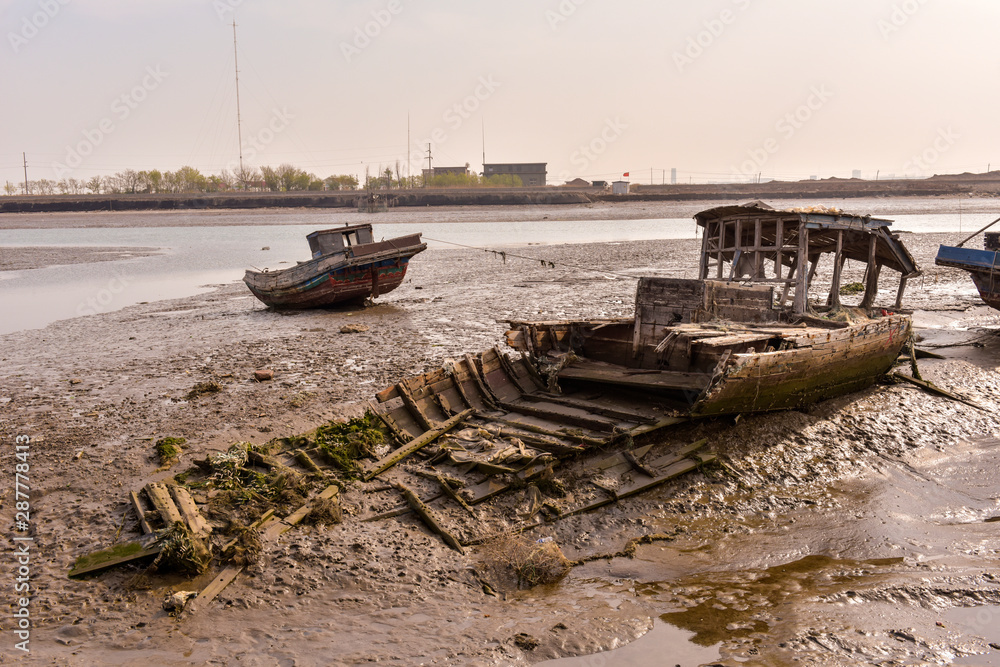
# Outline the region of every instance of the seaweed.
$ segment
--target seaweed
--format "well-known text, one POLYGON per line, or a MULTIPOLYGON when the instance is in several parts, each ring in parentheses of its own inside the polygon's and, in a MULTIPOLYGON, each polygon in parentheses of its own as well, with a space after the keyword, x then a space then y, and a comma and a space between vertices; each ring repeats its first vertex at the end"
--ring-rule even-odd
POLYGON ((156 441, 155 446, 156 452, 160 459, 161 465, 165 465, 173 461, 177 460, 180 452, 180 445, 186 444, 186 439, 182 437, 166 437, 156 441))
POLYGON ((357 461, 362 458, 368 457, 375 458, 375 447, 386 443, 386 435, 379 420, 372 412, 368 411, 364 415, 345 422, 330 422, 316 429, 315 434, 316 444, 329 462, 349 479, 359 479, 362 473, 357 461))

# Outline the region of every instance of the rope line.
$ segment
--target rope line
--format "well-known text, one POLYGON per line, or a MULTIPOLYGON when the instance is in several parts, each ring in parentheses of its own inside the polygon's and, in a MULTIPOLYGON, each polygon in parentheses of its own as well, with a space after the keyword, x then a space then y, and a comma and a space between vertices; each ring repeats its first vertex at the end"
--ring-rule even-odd
MULTIPOLYGON (((542 266, 549 268, 556 268, 556 263, 544 259, 517 254, 507 251, 497 250, 476 246, 467 245, 423 236, 426 240, 463 248, 483 251, 487 253, 491 253, 502 258, 505 264, 507 257, 521 259, 536 262, 540 262, 542 266)), ((638 276, 578 265, 566 262, 560 262, 559 265, 565 267, 637 280, 638 276)))

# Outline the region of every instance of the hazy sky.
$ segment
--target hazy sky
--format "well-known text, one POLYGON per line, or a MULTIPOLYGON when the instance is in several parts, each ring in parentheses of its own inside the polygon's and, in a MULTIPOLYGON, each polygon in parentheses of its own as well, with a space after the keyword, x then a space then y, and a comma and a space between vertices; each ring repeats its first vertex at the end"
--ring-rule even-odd
POLYGON ((22 151, 27 153, 30 179, 103 175, 129 168, 171 170, 187 164, 212 174, 234 164, 238 154, 232 21, 237 21, 244 158, 255 167, 290 162, 322 177, 408 163, 415 174, 424 165, 428 141, 437 167, 469 164, 481 172, 484 127, 488 162, 548 162, 550 183, 576 177, 611 180, 629 171, 632 182, 660 181, 675 166, 680 181, 723 180, 761 172, 764 178, 848 177, 855 168, 868 177, 985 170, 1000 163, 996 125, 1000 99, 999 1, 991 0, 516 0, 485 2, 445 0, 2 0, 0 181, 23 181, 22 151))

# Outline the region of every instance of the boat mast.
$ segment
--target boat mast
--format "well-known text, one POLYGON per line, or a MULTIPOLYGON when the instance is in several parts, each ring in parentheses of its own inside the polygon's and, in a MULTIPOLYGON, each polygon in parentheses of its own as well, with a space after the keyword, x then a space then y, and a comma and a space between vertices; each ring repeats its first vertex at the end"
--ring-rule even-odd
POLYGON ((245 189, 245 184, 243 181, 245 174, 243 162, 242 147, 241 124, 239 87, 238 76, 238 58, 236 24, 235 19, 233 22, 234 46, 235 78, 236 88, 237 118, 239 161, 239 167, 240 169, 238 177, 245 189))

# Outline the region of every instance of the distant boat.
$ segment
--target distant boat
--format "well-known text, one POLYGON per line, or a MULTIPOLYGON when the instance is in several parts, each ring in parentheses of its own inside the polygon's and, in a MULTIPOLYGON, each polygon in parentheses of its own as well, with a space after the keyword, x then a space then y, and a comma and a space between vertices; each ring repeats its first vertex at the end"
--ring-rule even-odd
POLYGON ((983 302, 995 309, 1000 310, 1000 232, 990 232, 985 234, 983 250, 961 247, 971 236, 957 246, 940 245, 935 261, 937 265, 961 269, 969 272, 983 302))
POLYGON ((276 309, 301 309, 321 307, 344 303, 359 302, 388 293, 400 285, 404 279, 410 258, 427 248, 419 233, 375 242, 370 223, 313 232, 307 236, 313 258, 288 269, 272 271, 247 270, 243 280, 254 295, 265 304, 276 309))

